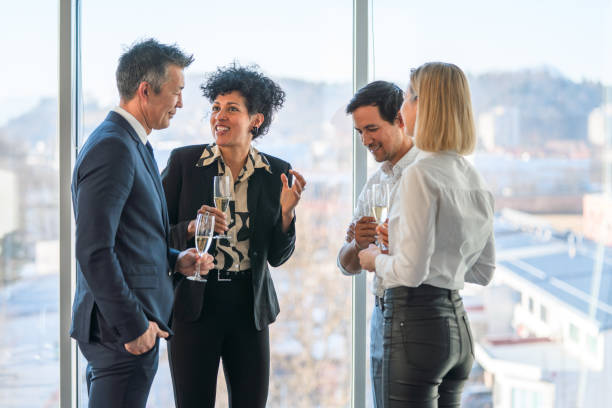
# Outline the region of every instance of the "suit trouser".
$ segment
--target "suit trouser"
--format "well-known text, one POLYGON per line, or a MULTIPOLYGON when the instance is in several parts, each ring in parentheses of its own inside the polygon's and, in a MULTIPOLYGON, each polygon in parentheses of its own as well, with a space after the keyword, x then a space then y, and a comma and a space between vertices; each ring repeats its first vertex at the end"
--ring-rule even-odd
POLYGON ((209 274, 204 293, 204 300, 200 317, 195 322, 184 322, 174 318, 172 327, 175 334, 169 344, 168 350, 176 404, 180 408, 210 408, 215 406, 217 379, 220 359, 222 360, 228 393, 230 408, 265 408, 268 394, 270 363, 269 331, 267 327, 260 331, 255 328, 254 321, 252 281, 250 275, 241 277, 234 276, 231 282, 217 282, 215 274, 209 274))
POLYGON ((468 378, 474 360, 472 339, 468 321, 459 292, 426 285, 422 285, 416 288, 399 287, 386 290, 384 300, 384 341, 383 392, 385 408, 410 407, 428 408, 445 407, 460 407, 461 393, 465 382, 468 378))
POLYGON ((90 343, 78 342, 79 348, 88 361, 86 376, 89 399, 88 407, 93 408, 145 408, 150 389, 158 367, 159 343, 159 338, 155 346, 148 352, 138 356, 128 353, 121 343, 104 343, 94 342, 90 343))
POLYGON ((383 364, 383 321, 382 298, 375 298, 375 304, 372 313, 370 325, 370 366, 372 389, 372 394, 373 408, 382 408, 383 406, 382 380, 383 364))

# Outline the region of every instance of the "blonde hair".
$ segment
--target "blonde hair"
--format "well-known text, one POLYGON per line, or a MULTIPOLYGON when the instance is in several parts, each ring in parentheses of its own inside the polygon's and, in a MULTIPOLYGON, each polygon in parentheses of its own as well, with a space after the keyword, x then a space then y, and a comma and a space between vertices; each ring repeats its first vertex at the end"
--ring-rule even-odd
POLYGON ((420 150, 432 152, 451 150, 463 155, 472 153, 476 143, 476 136, 472 110, 470 91, 467 78, 460 68, 453 64, 437 62, 430 62, 422 65, 411 72, 410 81, 411 91, 418 104, 417 116, 415 128, 415 144, 420 150))

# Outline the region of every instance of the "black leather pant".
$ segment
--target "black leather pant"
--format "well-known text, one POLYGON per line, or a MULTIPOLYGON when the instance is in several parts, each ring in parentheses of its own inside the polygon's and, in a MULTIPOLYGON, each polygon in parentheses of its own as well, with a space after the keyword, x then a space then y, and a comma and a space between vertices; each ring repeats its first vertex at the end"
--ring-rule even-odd
POLYGON ((422 284, 418 288, 400 287, 389 289, 385 292, 384 303, 384 350, 383 373, 383 399, 385 408, 412 407, 426 408, 447 407, 460 407, 461 393, 465 382, 468 378, 474 360, 472 339, 468 321, 461 298, 457 291, 444 289, 422 284))

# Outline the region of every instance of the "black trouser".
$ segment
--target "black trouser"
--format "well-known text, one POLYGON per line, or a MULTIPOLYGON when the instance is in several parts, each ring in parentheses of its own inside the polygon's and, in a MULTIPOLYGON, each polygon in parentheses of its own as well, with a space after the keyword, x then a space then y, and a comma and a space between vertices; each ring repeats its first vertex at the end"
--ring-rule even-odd
POLYGON ((461 393, 465 382, 468 378, 474 360, 472 339, 468 321, 459 292, 421 284, 418 288, 399 287, 386 290, 384 300, 384 338, 383 395, 385 408, 410 407, 428 408, 445 407, 460 407, 461 393))
POLYGON ((169 344, 168 350, 176 404, 180 408, 195 407, 199 408, 214 407, 215 403, 217 377, 220 359, 222 360, 228 392, 229 405, 233 408, 265 408, 268 391, 270 363, 269 334, 267 327, 260 331, 256 330, 254 322, 252 283, 250 273, 242 276, 233 276, 231 282, 217 282, 216 271, 209 274, 204 294, 203 309, 199 319, 189 323, 174 320, 172 326, 175 333, 169 344))
POLYGON ((90 343, 78 342, 80 350, 88 361, 86 372, 86 378, 88 393, 88 408, 145 408, 151 386, 158 367, 159 343, 159 338, 154 347, 149 351, 140 355, 132 355, 124 347, 123 343, 106 343, 94 342, 90 343))

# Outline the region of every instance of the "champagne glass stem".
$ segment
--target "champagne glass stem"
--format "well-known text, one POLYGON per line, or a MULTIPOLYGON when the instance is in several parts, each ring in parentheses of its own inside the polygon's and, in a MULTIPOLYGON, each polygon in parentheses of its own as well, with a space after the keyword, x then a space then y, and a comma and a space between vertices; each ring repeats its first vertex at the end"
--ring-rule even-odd
POLYGON ((196 265, 196 269, 195 276, 198 280, 199 279, 201 278, 200 268, 200 264, 199 261, 196 265))

